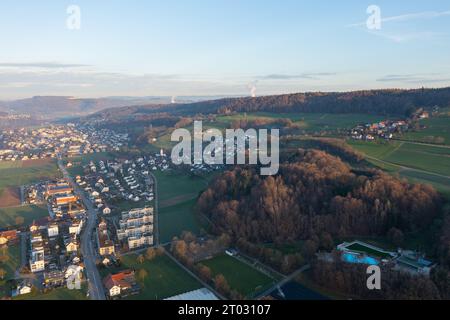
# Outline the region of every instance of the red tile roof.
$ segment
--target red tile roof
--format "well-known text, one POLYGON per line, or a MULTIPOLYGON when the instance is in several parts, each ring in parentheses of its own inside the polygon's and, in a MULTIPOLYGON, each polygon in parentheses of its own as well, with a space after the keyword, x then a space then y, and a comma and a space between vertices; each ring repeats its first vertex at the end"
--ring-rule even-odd
POLYGON ((111 274, 106 277, 103 281, 105 287, 109 290, 115 286, 119 286, 122 290, 131 288, 133 284, 135 281, 135 275, 134 271, 130 270, 125 270, 121 272, 116 274, 111 274))
POLYGON ((17 231, 15 230, 12 230, 8 231, 0 232, 0 237, 3 237, 9 240, 12 240, 17 238, 17 231))

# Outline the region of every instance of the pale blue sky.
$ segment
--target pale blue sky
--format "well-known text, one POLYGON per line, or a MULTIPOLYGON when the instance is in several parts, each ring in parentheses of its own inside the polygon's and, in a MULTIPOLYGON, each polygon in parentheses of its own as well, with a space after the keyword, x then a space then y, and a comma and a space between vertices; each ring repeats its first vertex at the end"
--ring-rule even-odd
POLYGON ((1 0, 0 7, 0 100, 38 95, 70 95, 84 97, 119 95, 139 96, 152 95, 249 95, 249 86, 256 85, 257 95, 317 90, 350 90, 393 87, 437 87, 450 85, 450 4, 448 0, 414 1, 409 0, 385 1, 345 0, 341 1, 259 0, 163 0, 158 1, 128 0, 39 0, 1 0), (381 7, 382 27, 380 31, 370 31, 364 26, 368 16, 366 9, 371 3, 381 7), (67 7, 74 4, 81 8, 81 30, 68 30, 66 26, 67 7))

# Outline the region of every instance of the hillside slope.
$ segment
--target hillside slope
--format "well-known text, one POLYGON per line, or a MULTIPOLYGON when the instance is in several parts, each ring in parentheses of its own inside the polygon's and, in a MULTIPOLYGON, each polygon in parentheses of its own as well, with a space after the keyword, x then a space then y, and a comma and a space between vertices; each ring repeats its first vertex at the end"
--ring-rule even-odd
POLYGON ((89 117, 90 120, 117 120, 121 118, 129 118, 138 117, 142 115, 158 113, 168 113, 181 116, 185 115, 206 114, 218 113, 223 114, 234 112, 253 112, 260 111, 285 113, 294 112, 317 113, 353 113, 401 115, 407 115, 419 108, 431 108, 435 106, 446 107, 450 106, 450 88, 443 88, 439 89, 425 89, 403 90, 398 89, 343 92, 313 92, 271 96, 238 98, 229 98, 184 104, 158 105, 142 105, 116 109, 110 109, 104 110, 89 117))

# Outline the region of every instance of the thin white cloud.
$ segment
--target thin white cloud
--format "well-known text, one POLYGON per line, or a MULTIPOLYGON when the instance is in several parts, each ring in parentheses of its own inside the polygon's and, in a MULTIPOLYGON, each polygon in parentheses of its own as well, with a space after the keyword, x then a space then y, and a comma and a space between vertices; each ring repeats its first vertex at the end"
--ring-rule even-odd
POLYGON ((433 83, 446 82, 450 81, 450 76, 445 74, 431 73, 419 73, 417 74, 393 74, 387 75, 380 77, 375 81, 380 82, 392 83, 390 82, 399 83, 410 83, 414 84, 427 83, 433 83))
POLYGON ((74 68, 87 67, 90 65, 80 64, 59 63, 57 62, 0 62, 0 67, 7 68, 29 68, 50 69, 55 69, 74 68))
POLYGON ((25 88, 33 86, 33 83, 29 82, 9 82, 7 83, 0 83, 0 88, 10 88, 12 89, 25 88))
POLYGON ((336 73, 320 72, 316 72, 318 73, 313 73, 291 74, 271 74, 259 77, 260 79, 269 80, 299 80, 303 79, 310 80, 318 80, 322 77, 324 77, 336 75, 336 73))
MULTIPOLYGON (((446 16, 450 16, 450 10, 446 11, 440 11, 442 12, 434 11, 428 11, 416 13, 402 14, 403 15, 392 16, 384 18, 380 18, 382 23, 397 22, 401 22, 420 19, 432 19, 446 16)), ((348 25, 347 27, 359 27, 366 26, 366 21, 362 22, 348 25)))

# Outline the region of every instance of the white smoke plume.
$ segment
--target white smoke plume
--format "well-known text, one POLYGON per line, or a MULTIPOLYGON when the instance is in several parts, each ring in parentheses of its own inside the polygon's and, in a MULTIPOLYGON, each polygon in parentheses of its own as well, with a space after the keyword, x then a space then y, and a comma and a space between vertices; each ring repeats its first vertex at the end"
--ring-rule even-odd
POLYGON ((249 84, 248 83, 248 88, 250 91, 251 97, 255 98, 256 96, 256 92, 257 88, 256 85, 258 81, 255 81, 253 82, 249 84))

